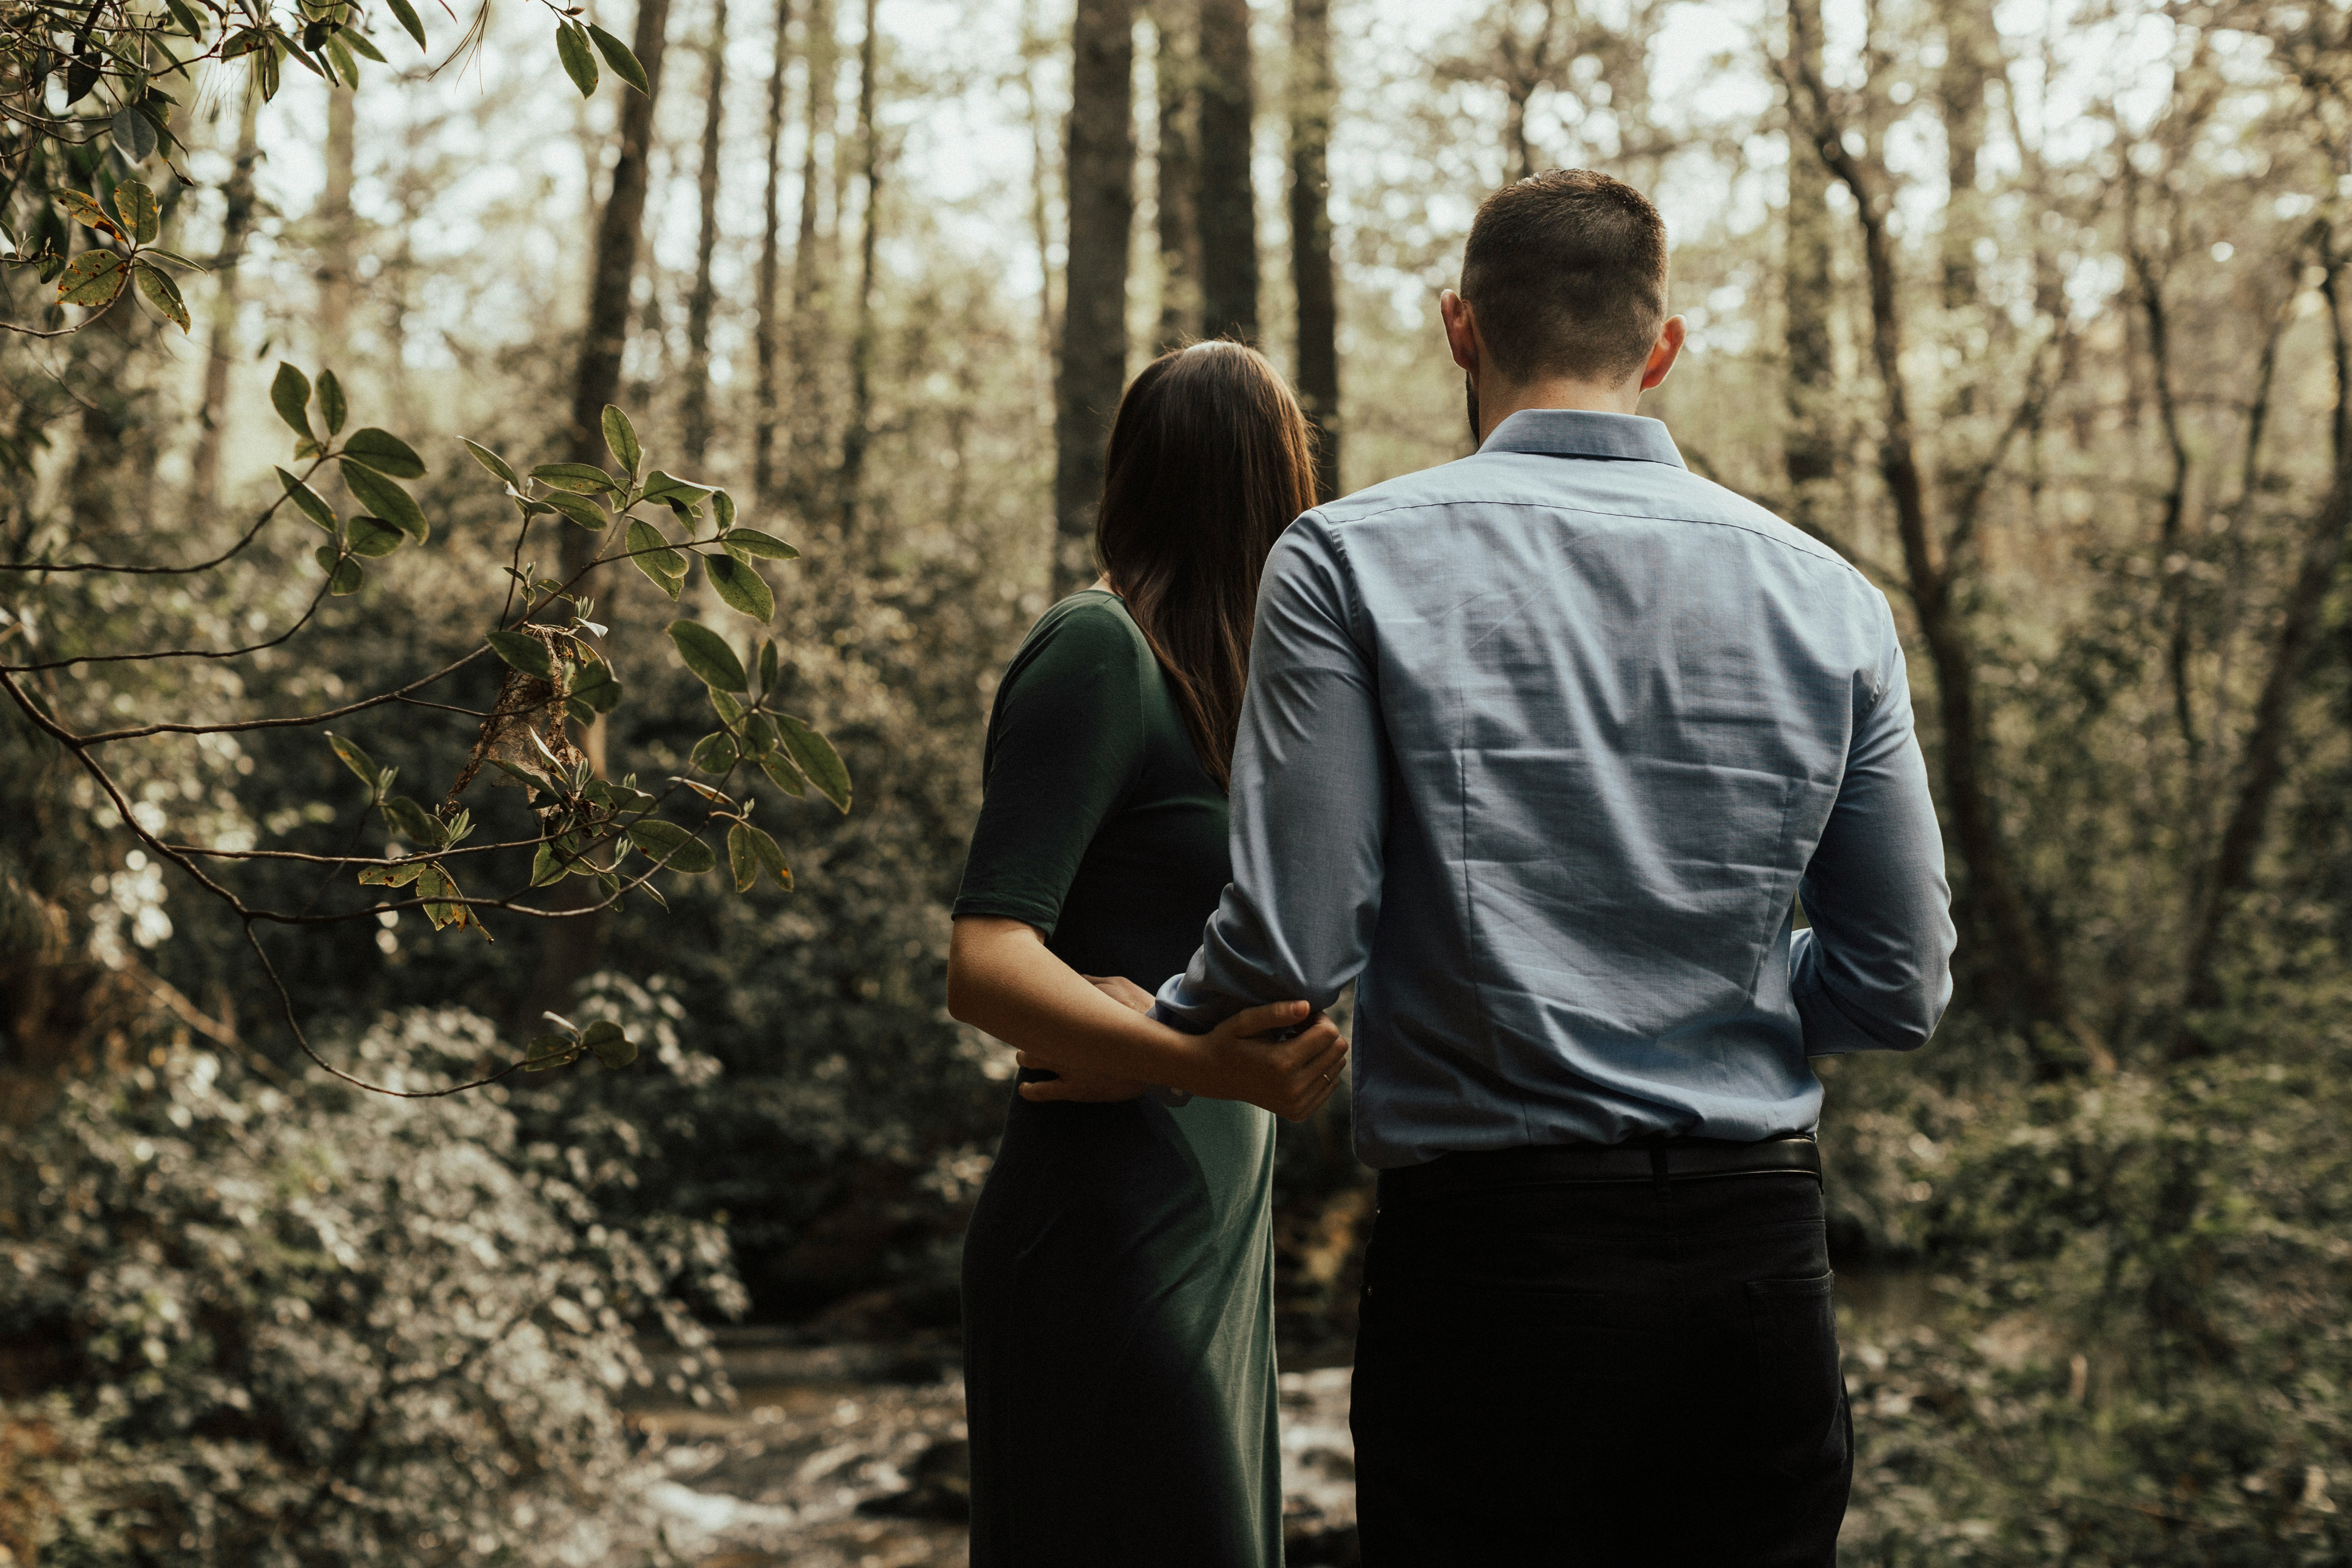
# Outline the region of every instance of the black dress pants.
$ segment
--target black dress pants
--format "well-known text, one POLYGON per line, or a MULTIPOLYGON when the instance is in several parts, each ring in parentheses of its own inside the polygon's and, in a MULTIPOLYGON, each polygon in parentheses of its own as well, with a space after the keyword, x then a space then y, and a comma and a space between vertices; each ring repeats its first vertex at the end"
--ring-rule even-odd
POLYGON ((1385 1187, 1368 1252, 1353 1399, 1362 1563, 1381 1568, 1832 1568, 1853 1469, 1851 1426, 1835 1341, 1820 1184, 1812 1175, 1777 1173, 1650 1183, 1478 1186, 1401 1198, 1385 1187))

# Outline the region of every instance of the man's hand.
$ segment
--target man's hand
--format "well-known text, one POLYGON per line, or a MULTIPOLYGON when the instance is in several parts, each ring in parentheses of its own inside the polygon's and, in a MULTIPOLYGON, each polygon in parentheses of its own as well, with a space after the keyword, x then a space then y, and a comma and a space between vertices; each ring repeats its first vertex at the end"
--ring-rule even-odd
POLYGON ((1255 1104, 1292 1121, 1310 1117, 1332 1093, 1348 1061, 1349 1043, 1328 1018, 1320 1016, 1304 1000, 1253 1007, 1231 1017, 1199 1040, 1206 1085, 1194 1092, 1255 1104), (1266 1037, 1303 1025, 1301 1032, 1288 1040, 1266 1037))

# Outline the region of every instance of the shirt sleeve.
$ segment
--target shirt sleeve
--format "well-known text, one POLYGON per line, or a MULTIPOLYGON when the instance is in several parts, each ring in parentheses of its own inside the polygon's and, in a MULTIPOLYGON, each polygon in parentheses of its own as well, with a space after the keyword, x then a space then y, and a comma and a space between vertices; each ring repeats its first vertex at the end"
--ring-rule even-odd
POLYGON ((1008 674, 989 735, 982 804, 953 915, 1001 916, 1024 921, 1050 939, 1090 841, 1131 789, 1144 756, 1141 651, 1120 614, 1108 606, 1080 606, 1045 628, 1008 674))
POLYGON ((1303 998, 1328 1008, 1366 962, 1380 907, 1389 767, 1372 668, 1353 636, 1343 559, 1316 514, 1308 513, 1287 531, 1271 553, 1263 577, 1232 773, 1232 879, 1189 967, 1162 985, 1153 1016, 1176 1027, 1202 1033, 1249 1005, 1303 998))
POLYGON ((1942 841, 1916 734, 1906 668, 1891 614, 1879 598, 1882 646, 1875 701, 1859 717, 1838 798, 1799 890, 1811 929, 1796 933, 1790 951, 1790 978, 1808 1056, 1915 1048, 1928 1039, 1951 995, 1950 961, 1955 944, 1942 841))

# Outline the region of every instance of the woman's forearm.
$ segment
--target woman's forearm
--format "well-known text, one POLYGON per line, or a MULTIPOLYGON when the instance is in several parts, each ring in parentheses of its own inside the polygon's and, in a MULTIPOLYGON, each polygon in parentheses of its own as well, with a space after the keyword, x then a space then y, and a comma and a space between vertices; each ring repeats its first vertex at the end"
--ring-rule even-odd
POLYGON ((1192 1090, 1200 1051, 1194 1038, 1157 1022, 1105 994, 1049 950, 1035 929, 1019 921, 989 917, 963 917, 953 922, 949 981, 949 1007, 952 1015, 1055 1068, 1192 1090))

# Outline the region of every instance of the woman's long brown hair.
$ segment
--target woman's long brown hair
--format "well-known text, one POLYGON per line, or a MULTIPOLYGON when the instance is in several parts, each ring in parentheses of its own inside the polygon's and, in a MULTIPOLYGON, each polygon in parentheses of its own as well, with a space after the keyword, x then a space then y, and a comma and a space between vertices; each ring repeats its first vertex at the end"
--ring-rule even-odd
POLYGON ((1264 356, 1242 343, 1213 340, 1161 355, 1138 374, 1122 399, 1109 440, 1105 489, 1097 525, 1097 548, 1107 574, 1147 638, 1166 676, 1199 757, 1220 789, 1228 788, 1260 577, 1271 547, 1294 519, 1315 504, 1313 440, 1298 403, 1264 356))

